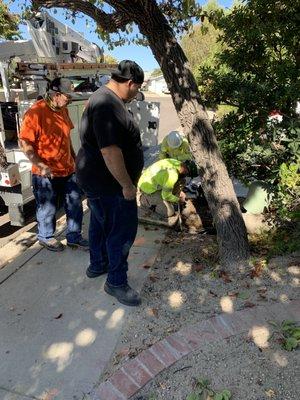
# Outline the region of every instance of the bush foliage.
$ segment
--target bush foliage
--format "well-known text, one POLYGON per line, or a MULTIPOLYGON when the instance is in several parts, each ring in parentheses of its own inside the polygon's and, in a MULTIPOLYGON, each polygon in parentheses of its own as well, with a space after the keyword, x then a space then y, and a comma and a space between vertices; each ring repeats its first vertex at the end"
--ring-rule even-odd
POLYGON ((299 179, 294 178, 298 175, 300 158, 299 151, 300 125, 295 111, 299 93, 300 47, 298 37, 299 15, 299 4, 293 1, 250 0, 235 4, 229 13, 225 13, 221 8, 210 12, 208 16, 209 20, 220 33, 219 40, 223 49, 214 57, 216 62, 199 66, 198 84, 208 107, 214 107, 220 104, 226 104, 236 107, 234 112, 227 114, 215 124, 217 134, 225 161, 231 174, 247 183, 256 180, 262 180, 274 187, 273 207, 284 217, 297 210, 299 194, 299 179), (283 117, 283 122, 271 122, 269 116, 273 110, 279 110, 283 117))

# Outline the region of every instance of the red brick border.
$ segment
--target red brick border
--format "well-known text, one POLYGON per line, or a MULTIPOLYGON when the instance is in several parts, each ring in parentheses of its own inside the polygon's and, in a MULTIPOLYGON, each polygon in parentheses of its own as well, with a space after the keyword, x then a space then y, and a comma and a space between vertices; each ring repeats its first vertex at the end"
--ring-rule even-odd
POLYGON ((260 325, 264 324, 269 320, 275 320, 292 319, 300 322, 300 300, 294 300, 287 304, 279 303, 268 306, 262 306, 240 310, 232 314, 220 314, 191 326, 186 327, 175 333, 156 343, 133 359, 128 361, 106 381, 93 391, 92 400, 127 400, 135 394, 159 373, 206 343, 224 339, 244 332, 248 332, 253 325, 260 325))

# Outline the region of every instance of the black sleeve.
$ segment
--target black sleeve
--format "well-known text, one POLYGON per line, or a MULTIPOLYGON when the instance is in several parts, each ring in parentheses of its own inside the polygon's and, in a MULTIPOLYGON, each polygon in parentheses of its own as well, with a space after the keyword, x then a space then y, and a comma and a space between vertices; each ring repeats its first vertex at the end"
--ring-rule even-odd
POLYGON ((121 149, 122 145, 122 135, 124 128, 124 117, 122 109, 118 109, 115 105, 111 104, 105 104, 95 104, 93 108, 92 115, 93 129, 94 133, 99 149, 113 145, 118 145, 121 149))

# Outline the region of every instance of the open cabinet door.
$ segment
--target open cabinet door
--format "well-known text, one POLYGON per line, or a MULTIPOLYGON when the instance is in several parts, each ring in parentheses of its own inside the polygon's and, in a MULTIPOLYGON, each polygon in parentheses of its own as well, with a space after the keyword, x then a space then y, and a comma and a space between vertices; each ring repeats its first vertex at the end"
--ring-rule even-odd
POLYGON ((159 153, 158 136, 159 129, 160 109, 160 102, 155 102, 139 101, 133 100, 128 106, 129 111, 133 114, 134 118, 138 125, 140 129, 142 142, 144 153, 144 161, 145 167, 147 167, 156 161, 159 153))
POLYGON ((144 148, 147 148, 158 145, 158 132, 159 128, 160 106, 160 102, 155 102, 139 101, 133 100, 128 106, 129 111, 131 111, 140 129, 142 142, 144 148))

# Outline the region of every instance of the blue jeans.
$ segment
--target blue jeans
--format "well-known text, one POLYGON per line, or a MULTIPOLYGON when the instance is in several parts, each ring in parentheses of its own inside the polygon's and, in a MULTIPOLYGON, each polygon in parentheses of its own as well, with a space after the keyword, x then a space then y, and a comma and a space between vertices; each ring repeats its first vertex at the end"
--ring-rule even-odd
POLYGON ((137 207, 136 200, 129 201, 124 199, 122 195, 102 195, 96 198, 92 198, 88 197, 89 206, 91 212, 90 216, 89 235, 90 263, 89 269, 94 272, 101 272, 108 268, 108 273, 107 282, 114 286, 120 286, 127 283, 127 275, 128 265, 127 258, 136 236, 138 226, 137 207))
POLYGON ((73 243, 77 243, 81 238, 81 233, 83 214, 81 199, 81 192, 76 182, 75 173, 66 177, 56 177, 51 179, 33 174, 32 177, 33 192, 36 200, 36 216, 38 224, 38 239, 45 242, 53 237, 56 229, 56 212, 58 207, 59 199, 63 200, 67 221, 67 230, 66 237, 68 242, 73 243))

